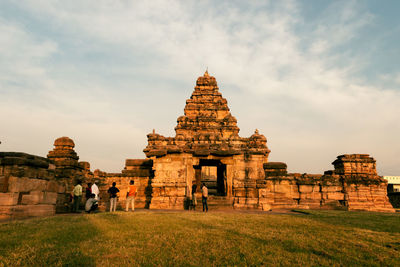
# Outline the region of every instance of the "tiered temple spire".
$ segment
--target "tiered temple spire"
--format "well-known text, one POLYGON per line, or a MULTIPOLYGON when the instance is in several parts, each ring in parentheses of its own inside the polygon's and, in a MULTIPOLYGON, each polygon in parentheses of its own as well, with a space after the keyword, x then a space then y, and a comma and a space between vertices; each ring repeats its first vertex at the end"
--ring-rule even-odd
POLYGON ((197 79, 195 88, 190 98, 186 101, 186 105, 184 109, 184 115, 179 117, 175 129, 176 133, 175 137, 164 137, 154 132, 148 135, 148 145, 144 151, 148 157, 165 155, 169 151, 172 153, 187 152, 196 154, 200 150, 202 155, 213 154, 241 154, 248 153, 263 154, 268 156, 269 151, 266 145, 266 138, 262 135, 256 133, 249 138, 241 138, 239 135, 239 129, 236 118, 231 115, 226 99, 222 97, 215 78, 209 74, 207 69, 204 75, 197 79))

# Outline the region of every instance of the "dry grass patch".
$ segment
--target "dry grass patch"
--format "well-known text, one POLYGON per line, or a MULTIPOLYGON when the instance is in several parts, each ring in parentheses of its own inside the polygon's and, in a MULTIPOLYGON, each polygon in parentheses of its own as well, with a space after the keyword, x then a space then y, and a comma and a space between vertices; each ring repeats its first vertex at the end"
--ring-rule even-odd
POLYGON ((292 214, 280 215, 264 213, 258 214, 236 213, 208 213, 139 211, 134 213, 105 213, 77 216, 59 216, 48 218, 12 222, 0 225, 0 265, 49 265, 53 266, 78 265, 94 266, 109 265, 189 265, 193 266, 206 265, 320 265, 324 266, 355 265, 377 265, 397 266, 400 259, 400 214, 387 214, 358 212, 322 211, 309 211, 303 214, 292 214))

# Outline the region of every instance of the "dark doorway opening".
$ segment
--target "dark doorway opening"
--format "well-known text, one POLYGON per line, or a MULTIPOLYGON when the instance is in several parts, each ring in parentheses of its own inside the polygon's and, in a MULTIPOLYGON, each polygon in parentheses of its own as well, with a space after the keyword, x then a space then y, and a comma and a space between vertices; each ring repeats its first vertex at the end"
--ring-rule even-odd
POLYGON ((200 188, 203 183, 207 186, 209 195, 222 196, 226 196, 226 187, 227 189, 226 180, 226 165, 221 163, 219 160, 200 159, 199 165, 194 166, 195 170, 195 177, 198 188, 200 188))

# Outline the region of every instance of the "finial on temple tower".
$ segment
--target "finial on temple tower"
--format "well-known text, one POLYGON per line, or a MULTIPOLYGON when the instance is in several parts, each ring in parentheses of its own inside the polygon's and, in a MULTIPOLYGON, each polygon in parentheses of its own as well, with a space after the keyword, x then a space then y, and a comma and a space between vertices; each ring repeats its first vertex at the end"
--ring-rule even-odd
POLYGON ((204 74, 205 77, 209 77, 208 69, 208 65, 204 74))
POLYGON ((154 128, 152 133, 155 134, 155 130, 154 128))

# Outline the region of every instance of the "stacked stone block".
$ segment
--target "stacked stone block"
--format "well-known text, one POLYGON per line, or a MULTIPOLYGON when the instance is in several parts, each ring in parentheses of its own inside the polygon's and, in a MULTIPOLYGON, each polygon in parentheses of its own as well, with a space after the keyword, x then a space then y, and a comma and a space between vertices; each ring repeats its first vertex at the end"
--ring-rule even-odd
POLYGON ((188 185, 186 177, 187 173, 187 161, 192 161, 188 155, 169 154, 159 158, 153 159, 153 169, 155 175, 151 182, 152 191, 152 195, 150 207, 152 209, 183 209, 188 195, 188 185))
POLYGON ((259 209, 265 210, 278 209, 288 209, 298 207, 298 203, 299 197, 298 187, 293 177, 287 175, 287 164, 280 162, 269 162, 262 165, 265 172, 265 180, 258 180, 259 188, 259 209))
POLYGON ((259 194, 257 186, 257 181, 262 180, 266 177, 263 170, 263 164, 265 163, 265 159, 264 155, 249 154, 247 155, 240 155, 234 156, 234 163, 232 164, 233 188, 234 204, 234 208, 241 209, 257 209, 259 205, 259 194))
POLYGON ((74 150, 75 144, 73 140, 66 136, 55 139, 53 150, 49 151, 47 157, 55 165, 55 177, 57 181, 65 186, 65 193, 59 196, 57 202, 57 212, 66 212, 70 211, 70 196, 72 191, 78 180, 82 181, 82 187, 86 183, 92 181, 94 176, 90 169, 90 163, 83 161, 79 163, 79 157, 74 150))
POLYGON ((340 175, 343 183, 343 189, 345 196, 345 201, 349 210, 359 210, 380 211, 393 212, 394 210, 387 196, 387 181, 380 176, 377 175, 376 166, 376 161, 367 154, 347 154, 338 156, 336 160, 332 163, 335 167, 335 174, 340 175))
POLYGON ((325 173, 321 178, 319 182, 320 186, 321 196, 321 207, 327 209, 346 209, 345 194, 344 196, 343 184, 341 180, 339 175, 329 174, 325 173))
POLYGON ((0 152, 0 219, 9 219, 40 216, 49 216, 55 214, 57 201, 59 195, 65 193, 65 187, 56 181, 55 176, 54 167, 49 160, 45 158, 24 153, 12 152, 0 152))

